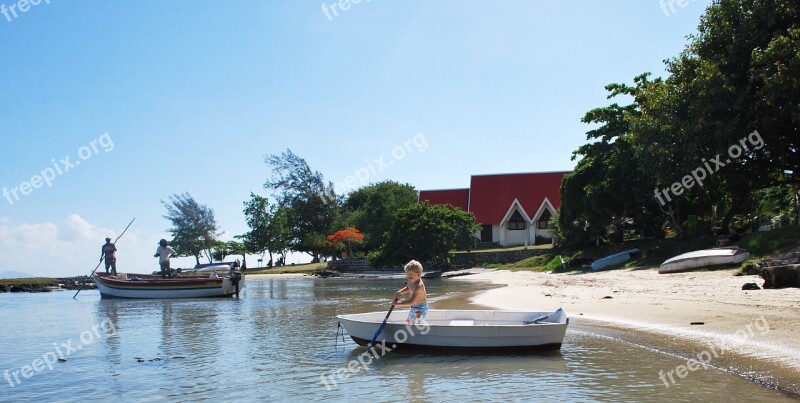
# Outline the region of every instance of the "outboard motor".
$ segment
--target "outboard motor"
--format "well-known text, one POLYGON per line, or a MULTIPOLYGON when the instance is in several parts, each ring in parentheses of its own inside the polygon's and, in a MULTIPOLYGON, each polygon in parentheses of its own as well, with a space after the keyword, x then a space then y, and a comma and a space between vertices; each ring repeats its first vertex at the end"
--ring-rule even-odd
POLYGON ((242 274, 239 270, 238 272, 236 265, 232 265, 230 271, 230 279, 234 287, 235 296, 238 298, 239 296, 239 285, 240 281, 242 278, 242 274))

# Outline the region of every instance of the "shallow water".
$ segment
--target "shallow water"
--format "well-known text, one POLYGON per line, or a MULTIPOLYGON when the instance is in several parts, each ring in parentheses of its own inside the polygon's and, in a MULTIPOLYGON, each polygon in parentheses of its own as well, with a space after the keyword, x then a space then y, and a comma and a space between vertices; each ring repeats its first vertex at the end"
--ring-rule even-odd
MULTIPOLYGON (((309 399, 401 401, 513 400, 674 401, 723 400, 727 401, 790 400, 786 395, 748 381, 739 376, 712 368, 695 370, 667 387, 659 375, 687 362, 683 359, 611 337, 605 329, 571 324, 561 351, 535 354, 436 354, 397 350, 361 366, 357 360, 366 351, 347 338, 336 337, 336 315, 387 309, 394 290, 402 286, 398 280, 269 279, 249 281, 240 299, 164 300, 101 300, 96 291, 82 291, 75 300, 72 291, 34 294, 0 294, 0 360, 5 377, 0 388, 1 401, 44 400, 149 400, 192 401, 204 399, 245 400, 290 400, 309 399), (346 368, 351 361, 361 368, 350 373, 346 368), (66 362, 43 363, 64 356, 66 362)), ((464 301, 460 297, 491 286, 484 283, 431 280, 427 282, 433 308, 454 308, 464 301)))

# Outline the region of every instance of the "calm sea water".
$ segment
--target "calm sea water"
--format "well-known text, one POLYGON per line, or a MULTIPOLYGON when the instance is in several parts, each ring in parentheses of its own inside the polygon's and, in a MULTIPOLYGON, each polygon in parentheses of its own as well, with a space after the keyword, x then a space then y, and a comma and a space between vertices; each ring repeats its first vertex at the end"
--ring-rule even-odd
MULTIPOLYGON (((269 279, 249 281, 240 299, 174 300, 101 300, 97 291, 82 291, 76 300, 69 291, 37 294, 0 294, 0 371, 5 371, 0 390, 1 401, 74 401, 93 400, 150 401, 245 400, 296 401, 304 399, 392 401, 536 401, 556 399, 571 401, 730 401, 791 400, 784 395, 727 372, 712 369, 695 371, 667 388, 657 375, 687 361, 610 337, 600 329, 571 324, 561 351, 529 355, 500 354, 482 355, 416 353, 398 350, 372 362, 363 370, 326 388, 320 376, 334 374, 365 351, 348 338, 336 337, 338 314, 385 310, 394 291, 402 285, 398 280, 269 279), (48 363, 61 355, 65 362, 48 363)), ((427 281, 433 308, 455 308, 463 305, 463 297, 489 286, 485 284, 448 280, 427 281)))

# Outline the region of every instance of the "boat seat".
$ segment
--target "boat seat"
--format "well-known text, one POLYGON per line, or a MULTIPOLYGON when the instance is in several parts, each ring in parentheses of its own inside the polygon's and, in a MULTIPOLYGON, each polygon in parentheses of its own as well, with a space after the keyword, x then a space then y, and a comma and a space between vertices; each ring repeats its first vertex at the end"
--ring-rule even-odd
POLYGON ((449 324, 451 326, 471 326, 475 323, 474 322, 473 320, 451 320, 449 324))

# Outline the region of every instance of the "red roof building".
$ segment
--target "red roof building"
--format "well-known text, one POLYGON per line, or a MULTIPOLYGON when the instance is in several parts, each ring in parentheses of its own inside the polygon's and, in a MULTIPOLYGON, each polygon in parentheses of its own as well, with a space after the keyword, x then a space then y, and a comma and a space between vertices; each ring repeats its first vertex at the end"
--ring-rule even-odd
POLYGON ((553 225, 552 218, 560 205, 560 185, 567 172, 526 173, 483 175, 472 175, 469 189, 420 190, 419 201, 428 201, 433 204, 449 204, 473 213, 477 222, 483 227, 475 236, 483 242, 496 242, 503 246, 509 246, 526 244, 531 245, 536 244, 536 238, 551 238, 553 225))

